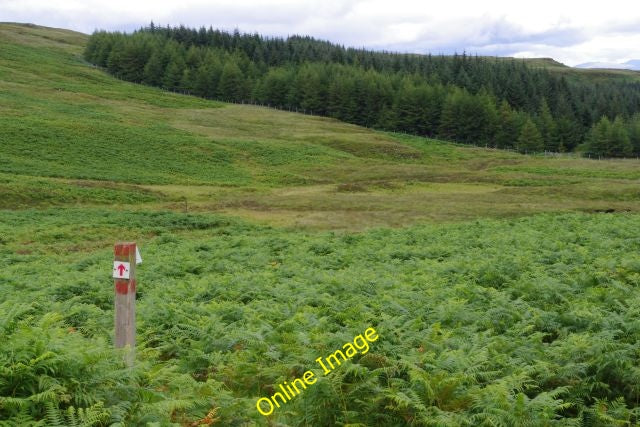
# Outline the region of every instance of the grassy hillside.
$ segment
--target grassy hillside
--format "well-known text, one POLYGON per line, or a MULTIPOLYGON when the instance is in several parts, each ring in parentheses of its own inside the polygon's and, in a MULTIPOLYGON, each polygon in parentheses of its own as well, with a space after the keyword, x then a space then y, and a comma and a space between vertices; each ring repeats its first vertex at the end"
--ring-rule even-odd
POLYGON ((574 158, 537 158, 500 151, 468 148, 421 138, 380 133, 322 118, 250 106, 221 104, 118 81, 87 65, 79 58, 85 36, 68 31, 8 24, 0 25, 0 94, 2 153, 0 160, 0 192, 3 208, 77 204, 130 204, 151 209, 164 208, 222 212, 275 224, 322 228, 365 228, 369 226, 400 225, 427 220, 449 221, 487 216, 501 217, 545 211, 638 210, 636 181, 640 178, 637 161, 598 161, 574 158))
POLYGON ((249 106, 221 104, 115 80, 80 60, 85 36, 71 31, 0 23, 0 395, 0 425, 295 426, 371 425, 390 426, 576 425, 589 426, 634 425, 640 418, 639 324, 640 248, 640 162, 636 160, 600 161, 572 157, 546 158, 455 145, 421 138, 376 132, 326 119, 249 106), (138 348, 135 368, 128 370, 112 347, 113 323, 112 244, 118 240, 137 240, 145 262, 137 268, 138 348), (335 351, 371 326, 380 334, 365 355, 361 352, 325 376, 315 360, 335 351), (298 378, 311 369, 319 381, 266 417, 258 413, 255 402, 278 391, 277 385, 298 378))

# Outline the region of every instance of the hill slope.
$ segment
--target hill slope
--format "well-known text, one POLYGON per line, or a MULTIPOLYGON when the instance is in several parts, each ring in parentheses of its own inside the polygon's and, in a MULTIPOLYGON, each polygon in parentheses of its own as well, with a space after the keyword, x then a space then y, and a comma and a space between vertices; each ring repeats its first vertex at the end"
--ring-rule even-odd
POLYGON ((84 63, 80 55, 87 37, 78 33, 22 25, 2 24, 0 28, 0 96, 2 152, 0 159, 2 206, 6 208, 85 203, 142 203, 152 209, 160 207, 231 213, 277 224, 338 228, 360 228, 372 225, 399 225, 427 219, 441 221, 562 210, 637 210, 638 195, 635 182, 640 176, 637 161, 597 161, 573 158, 536 158, 503 151, 460 147, 428 139, 376 132, 328 119, 256 107, 218 103, 119 81, 84 63))
POLYGON ((588 62, 576 65, 575 68, 580 68, 595 69, 593 68, 602 69, 623 69, 636 71, 640 71, 640 60, 630 60, 623 63, 603 62, 588 62))

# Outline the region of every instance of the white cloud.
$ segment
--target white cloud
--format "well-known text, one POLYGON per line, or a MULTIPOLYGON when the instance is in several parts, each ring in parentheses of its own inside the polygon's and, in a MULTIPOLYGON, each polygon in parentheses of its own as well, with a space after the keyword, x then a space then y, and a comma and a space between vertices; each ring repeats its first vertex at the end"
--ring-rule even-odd
POLYGON ((378 48, 421 53, 450 53, 454 51, 497 55, 551 57, 571 65, 588 61, 622 61, 640 58, 640 8, 635 1, 609 1, 604 5, 579 1, 540 0, 525 4, 513 0, 457 1, 434 2, 410 0, 310 1, 282 0, 224 0, 138 1, 114 0, 101 2, 96 0, 0 0, 0 21, 30 22, 42 25, 69 28, 88 33, 97 28, 113 30, 131 30, 153 21, 162 25, 208 26, 274 35, 305 34, 350 46, 378 48))

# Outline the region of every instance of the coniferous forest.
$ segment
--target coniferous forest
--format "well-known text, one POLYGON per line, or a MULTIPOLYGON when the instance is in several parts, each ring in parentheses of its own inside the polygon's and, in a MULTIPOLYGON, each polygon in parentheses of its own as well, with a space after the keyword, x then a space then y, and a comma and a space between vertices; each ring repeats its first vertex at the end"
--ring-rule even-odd
POLYGON ((275 107, 302 111, 327 116, 358 125, 403 132, 464 143, 530 152, 552 151, 556 152, 579 151, 592 156, 623 157, 640 155, 640 81, 612 80, 604 81, 563 75, 541 68, 535 68, 518 59, 480 57, 461 54, 446 56, 403 54, 348 48, 308 37, 268 38, 255 34, 230 33, 210 28, 158 27, 152 24, 131 34, 98 31, 91 36, 85 52, 86 59, 122 79, 209 98, 235 102, 257 102, 275 107))

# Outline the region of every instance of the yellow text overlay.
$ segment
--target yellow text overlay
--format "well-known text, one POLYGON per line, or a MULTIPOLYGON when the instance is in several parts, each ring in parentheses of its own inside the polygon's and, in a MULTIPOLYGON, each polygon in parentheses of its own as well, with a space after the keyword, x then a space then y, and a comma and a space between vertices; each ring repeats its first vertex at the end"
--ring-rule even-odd
MULTIPOLYGON (((347 342, 339 349, 325 357, 319 357, 315 360, 323 370, 323 375, 326 375, 346 361, 358 354, 366 354, 370 347, 369 343, 376 341, 379 337, 374 328, 367 328, 362 335, 355 336, 352 342, 347 342)), ((285 404, 310 386, 317 382, 317 379, 312 371, 308 370, 302 376, 302 378, 295 378, 289 383, 286 381, 278 385, 279 391, 269 397, 262 397, 256 402, 256 406, 259 413, 265 416, 271 415, 277 407, 279 409, 281 404, 285 404)))

